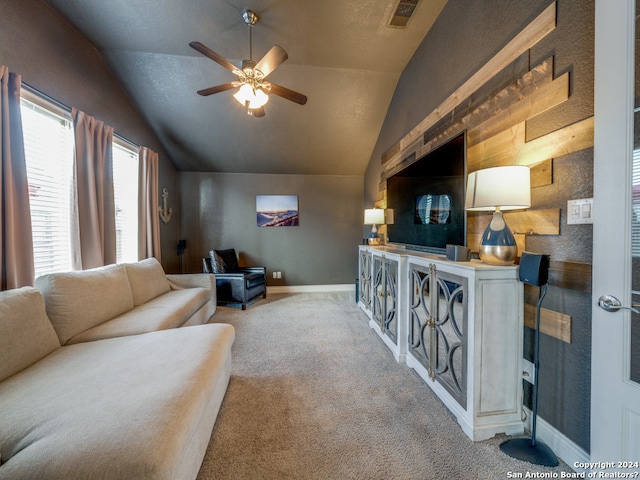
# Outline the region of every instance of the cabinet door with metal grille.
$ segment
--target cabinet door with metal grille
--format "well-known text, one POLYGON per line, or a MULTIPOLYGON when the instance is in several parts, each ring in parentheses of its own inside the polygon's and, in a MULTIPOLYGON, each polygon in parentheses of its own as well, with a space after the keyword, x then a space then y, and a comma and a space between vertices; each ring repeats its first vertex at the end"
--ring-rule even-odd
POLYGON ((409 353, 413 356, 427 369, 429 377, 442 385, 462 407, 466 409, 467 305, 467 279, 453 274, 438 271, 432 263, 428 268, 423 266, 413 265, 410 270, 411 280, 409 341, 409 353))
POLYGON ((467 279, 459 276, 443 272, 437 272, 436 281, 438 294, 434 327, 436 349, 435 358, 435 377, 455 399, 466 409, 466 394, 467 334, 467 279))
POLYGON ((365 250, 359 250, 359 301, 366 311, 371 311, 371 265, 372 257, 371 253, 365 250))
POLYGON ((372 318, 377 325, 382 329, 382 320, 384 317, 384 266, 383 257, 377 255, 373 255, 372 260, 373 269, 372 278, 372 292, 373 292, 371 301, 372 307, 372 318))
POLYGON ((398 326, 398 295, 397 291, 398 281, 398 261, 387 258, 384 258, 384 302, 383 331, 397 346, 398 326))

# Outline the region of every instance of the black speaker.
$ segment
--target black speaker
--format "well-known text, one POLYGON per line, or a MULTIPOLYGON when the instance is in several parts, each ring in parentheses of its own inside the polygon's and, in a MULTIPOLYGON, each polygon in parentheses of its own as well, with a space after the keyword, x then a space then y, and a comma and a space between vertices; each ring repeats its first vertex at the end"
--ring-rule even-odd
POLYGON ((523 252, 520 259, 519 270, 519 278, 521 282, 535 286, 539 286, 546 285, 548 281, 549 268, 550 264, 550 255, 545 255, 526 252, 523 252))
POLYGON ((184 253, 186 246, 186 240, 184 239, 182 239, 178 241, 177 246, 177 255, 180 256, 184 253))

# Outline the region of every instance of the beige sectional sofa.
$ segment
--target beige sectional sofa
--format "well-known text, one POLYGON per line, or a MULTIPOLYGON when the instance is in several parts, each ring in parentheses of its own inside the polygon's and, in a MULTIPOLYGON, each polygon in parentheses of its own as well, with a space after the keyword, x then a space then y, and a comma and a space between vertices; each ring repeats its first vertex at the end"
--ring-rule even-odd
POLYGON ((233 326, 222 324, 192 325, 209 318, 212 287, 183 288, 194 279, 169 279, 161 285, 164 292, 158 295, 153 281, 137 281, 151 278, 159 270, 153 260, 136 264, 49 276, 36 282, 44 291, 30 287, 0 292, 0 480, 45 479, 196 479, 230 377, 231 348, 235 336, 233 326), (208 300, 204 301, 197 293, 184 290, 207 290, 208 300), (185 328, 171 328, 180 325, 191 325, 185 328))
POLYGON ((55 273, 38 277, 34 285, 44 294, 47 313, 62 345, 137 334, 178 327, 206 323, 216 310, 216 298, 215 277, 207 274, 166 275, 160 264, 154 257, 135 263, 112 265, 89 270, 55 273))

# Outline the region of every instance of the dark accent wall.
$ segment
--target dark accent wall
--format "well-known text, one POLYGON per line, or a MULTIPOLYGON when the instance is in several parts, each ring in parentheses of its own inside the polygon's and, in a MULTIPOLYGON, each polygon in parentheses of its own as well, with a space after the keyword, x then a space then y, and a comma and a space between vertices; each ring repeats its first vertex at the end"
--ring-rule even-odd
MULTIPOLYGON (((365 175, 364 204, 369 205, 382 198, 380 184, 382 168, 381 157, 492 57, 552 2, 548 0, 497 0, 490 2, 478 0, 449 0, 401 76, 365 175)), ((572 289, 551 285, 543 306, 571 316, 573 340, 570 345, 542 334, 539 403, 540 416, 578 445, 588 451, 590 443, 590 399, 591 301, 590 288, 572 289)), ((550 56, 554 56, 554 79, 566 72, 570 72, 570 97, 568 101, 528 121, 527 126, 527 141, 593 116, 593 92, 594 0, 557 0, 557 28, 530 50, 529 65, 534 66, 550 56)), ((532 206, 536 208, 561 208, 560 236, 527 236, 527 251, 550 254, 552 261, 592 263, 592 225, 566 225, 566 200, 593 196, 593 149, 588 149, 553 159, 553 184, 532 189, 532 206)), ((531 358, 533 334, 525 327, 525 356, 531 358)), ((526 288, 526 301, 533 304, 537 299, 537 290, 526 288)))
MULTIPOLYGON (((96 48, 48 6, 39 0, 0 1, 0 64, 6 65, 12 72, 22 75, 22 81, 54 99, 70 107, 75 107, 115 128, 115 132, 134 143, 146 146, 158 152, 160 159, 159 178, 160 190, 166 186, 170 193, 169 204, 176 213, 177 192, 176 171, 169 158, 157 139, 104 62, 96 48)), ((161 224, 162 252, 162 262, 166 270, 172 272, 177 271, 177 257, 174 252, 177 239, 177 214, 168 225, 161 224)))
POLYGON ((180 227, 181 237, 187 240, 184 262, 186 272, 202 272, 202 258, 212 249, 235 248, 239 255, 241 265, 262 265, 268 268, 268 285, 306 285, 353 284, 357 276, 357 244, 362 243, 363 197, 363 178, 359 176, 330 176, 208 173, 183 172, 179 174, 181 216, 180 227), (256 208, 256 195, 298 195, 299 227, 257 227, 256 208), (273 279, 272 271, 282 271, 282 279, 273 279))

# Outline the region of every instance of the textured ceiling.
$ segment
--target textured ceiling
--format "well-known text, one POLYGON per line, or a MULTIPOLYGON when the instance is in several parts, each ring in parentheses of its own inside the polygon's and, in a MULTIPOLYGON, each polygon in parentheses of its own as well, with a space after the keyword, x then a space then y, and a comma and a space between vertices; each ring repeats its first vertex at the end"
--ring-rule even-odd
POLYGON ((94 44, 157 135, 179 170, 248 173, 364 175, 399 76, 447 0, 421 0, 406 29, 386 26, 398 0, 249 0, 241 4, 228 0, 120 0, 98 1, 74 0, 45 0, 94 44), (271 81, 306 95, 309 101, 303 106, 273 95, 265 107, 266 117, 258 118, 248 116, 229 91, 205 97, 196 94, 197 90, 235 80, 233 74, 189 47, 190 41, 199 41, 237 65, 249 56, 248 28, 241 17, 245 7, 254 10, 261 18, 253 30, 253 59, 258 60, 274 45, 281 45, 290 57, 267 78, 271 81))

